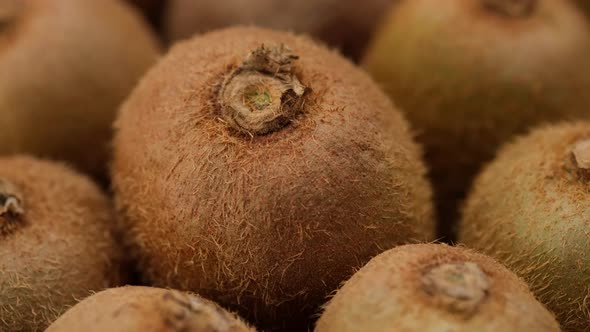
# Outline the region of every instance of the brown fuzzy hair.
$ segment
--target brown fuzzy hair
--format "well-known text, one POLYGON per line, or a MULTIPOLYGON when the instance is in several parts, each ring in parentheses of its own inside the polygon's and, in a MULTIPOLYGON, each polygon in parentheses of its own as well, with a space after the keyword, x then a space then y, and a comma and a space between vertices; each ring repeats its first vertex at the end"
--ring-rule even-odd
POLYGON ((141 76, 156 60, 159 53, 157 42, 144 23, 135 12, 120 0, 7 0, 0 3, 0 113, 0 154, 28 153, 38 156, 67 161, 82 170, 95 174, 105 173, 112 131, 111 127, 118 107, 136 84, 141 76), (3 30, 2 19, 6 23, 3 30))
POLYGON ((170 0, 168 6, 164 21, 164 27, 168 40, 175 41, 190 37, 196 34, 240 24, 250 24, 273 29, 292 31, 307 34, 341 50, 343 54, 356 60, 360 58, 370 38, 386 10, 399 0, 366 0, 360 3, 356 0, 317 0, 311 1, 289 0, 220 0, 216 1, 202 0, 170 0))
POLYGON ((61 165, 23 156, 0 158, 0 331, 41 331, 71 305, 91 292, 120 284, 120 263, 121 253, 113 234, 115 223, 112 206, 108 200, 90 180, 73 172, 70 168, 61 165))
POLYGON ((550 312, 535 299, 525 283, 502 265, 490 258, 467 249, 439 244, 416 244, 401 246, 383 253, 373 259, 346 282, 326 306, 316 328, 315 332, 394 331, 441 331, 516 332, 527 331, 559 332, 559 326, 550 312))
POLYGON ((150 331, 183 332, 255 332, 237 317, 223 309, 216 304, 193 294, 158 288, 135 286, 124 287, 108 289, 88 297, 74 306, 51 325, 45 332, 146 332, 150 331))
POLYGON ((413 0, 401 2, 394 8, 373 40, 364 60, 366 68, 407 115, 418 134, 418 140, 425 145, 425 157, 431 169, 437 207, 441 221, 441 235, 454 237, 459 203, 464 198, 472 180, 482 165, 493 158, 497 149, 513 136, 541 123, 589 117, 590 97, 590 24, 568 0, 413 0))
MULTIPOLYGON (((413 141, 405 120, 367 75, 337 54, 303 37, 263 29, 238 27, 211 33, 177 45, 147 76, 125 104, 116 123, 115 156, 112 172, 117 204, 146 278, 157 285, 195 291, 260 323, 260 327, 297 328, 297 324, 304 325, 330 292, 373 256, 398 244, 433 238, 434 228, 429 184, 425 181, 419 148, 413 141), (273 126, 271 131, 251 132, 238 130, 231 108, 240 98, 227 102, 224 91, 231 95, 234 79, 256 77, 253 85, 284 89, 283 97, 272 102, 278 114, 286 114, 285 121, 264 123, 273 126), (257 54, 266 54, 277 61, 259 62, 272 70, 258 70, 257 54)), ((251 117, 269 112, 254 110, 251 117)))
POLYGON ((590 298, 590 236, 588 171, 580 172, 572 154, 577 143, 590 138, 590 122, 581 122, 542 127, 506 146, 501 150, 496 160, 489 164, 476 181, 464 209, 459 238, 461 242, 490 254, 505 263, 530 284, 533 291, 557 316, 565 331, 590 331, 590 308, 588 302, 590 298))

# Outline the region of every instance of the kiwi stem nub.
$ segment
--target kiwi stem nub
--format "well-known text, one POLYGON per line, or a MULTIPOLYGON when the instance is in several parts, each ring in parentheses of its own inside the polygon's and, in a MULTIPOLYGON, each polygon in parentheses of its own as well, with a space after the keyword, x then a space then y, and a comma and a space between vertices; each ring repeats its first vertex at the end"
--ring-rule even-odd
POLYGON ((24 212, 23 202, 22 197, 18 192, 15 186, 6 180, 0 179, 0 233, 4 233, 4 229, 9 227, 8 224, 12 222, 14 218, 20 217, 24 212))
POLYGON ((283 45, 276 47, 266 47, 262 45, 247 56, 241 65, 230 73, 223 83, 218 97, 221 108, 222 119, 233 129, 253 135, 263 135, 279 130, 288 124, 303 110, 304 102, 304 96, 308 90, 298 79, 293 72, 292 63, 299 58, 283 45))
POLYGON ((584 139, 577 142, 574 146, 571 152, 574 162, 577 171, 580 176, 585 179, 590 179, 590 139, 584 139))
POLYGON ((477 264, 469 262, 463 262, 461 263, 449 263, 437 265, 426 270, 422 277, 422 286, 424 291, 432 297, 433 302, 451 312, 464 315, 468 317, 475 313, 480 303, 485 299, 488 294, 490 286, 490 282, 487 276, 477 264))
POLYGON ((178 292, 178 291, 171 290, 163 295, 162 300, 158 303, 161 316, 168 326, 174 331, 189 331, 203 330, 199 327, 203 322, 206 317, 210 323, 224 331, 230 329, 230 323, 224 312, 220 310, 207 310, 208 305, 200 298, 178 292))
POLYGON ((0 1, 0 32, 11 26, 16 20, 19 15, 24 8, 24 1, 20 0, 14 0, 12 1, 0 1))
POLYGON ((538 0, 481 0, 484 6, 489 9, 499 13, 506 16, 518 18, 530 16, 534 10, 538 0))

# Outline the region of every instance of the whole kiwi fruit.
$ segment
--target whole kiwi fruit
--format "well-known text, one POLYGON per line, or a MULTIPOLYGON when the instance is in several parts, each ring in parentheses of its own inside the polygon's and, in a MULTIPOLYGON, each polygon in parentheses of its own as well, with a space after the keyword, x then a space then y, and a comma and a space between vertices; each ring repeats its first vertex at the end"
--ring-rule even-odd
POLYGON ((122 107, 116 126, 112 175, 117 205, 146 279, 155 285, 193 291, 238 312, 264 329, 299 329, 324 301, 324 297, 371 257, 398 244, 434 238, 430 187, 425 178, 419 148, 413 141, 405 121, 389 100, 366 74, 344 58, 304 37, 264 29, 237 27, 210 33, 179 44, 149 73, 122 107))
POLYGON ((502 265, 490 258, 467 249, 439 244, 416 244, 401 246, 378 255, 348 280, 329 302, 316 327, 315 332, 352 332, 356 331, 389 332, 404 331, 436 332, 443 331, 466 332, 476 331, 481 332, 518 332, 522 331, 559 332, 559 326, 552 314, 536 300, 524 282, 502 265))
POLYGON ((164 28, 168 40, 173 41, 190 37, 197 33, 201 33, 238 24, 251 24, 274 29, 294 31, 307 34, 341 50, 345 55, 355 59, 360 58, 370 38, 386 10, 399 0, 367 0, 360 3, 355 0, 321 0, 311 1, 289 0, 220 0, 216 1, 202 0, 169 0, 164 22, 164 28))
POLYGON ((495 161, 488 165, 477 179, 465 205, 459 236, 461 242, 496 257, 527 281, 540 300, 553 310, 565 331, 590 331, 590 247, 590 194, 589 190, 590 172, 590 122, 566 123, 537 129, 503 148, 495 161))
POLYGON ((0 154, 25 153, 69 162, 84 171, 99 175, 106 172, 106 164, 112 132, 111 127, 117 109, 145 71, 156 61, 159 52, 157 43, 139 16, 121 0, 1 0, 0 5, 0 132, 0 154))
POLYGON ((114 217, 111 203, 89 179, 77 174, 66 166, 25 156, 0 157, 0 331, 42 331, 56 318, 79 299, 104 288, 122 283, 121 252, 113 235, 114 217))
POLYGON ((80 302, 70 309, 50 326, 45 332, 77 332, 81 331, 90 332, 169 332, 181 331, 186 332, 255 332, 238 318, 212 302, 195 295, 167 289, 137 286, 126 286, 124 287, 108 289, 93 295, 80 302))
POLYGON ((589 117, 590 104, 590 26, 584 16, 567 0, 414 0, 400 2, 392 11, 372 42, 363 64, 406 114, 418 134, 418 140, 425 145, 425 157, 431 169, 437 207, 441 221, 440 235, 453 238, 460 204, 473 178, 483 163, 492 159, 498 147, 512 136, 540 123, 589 117))

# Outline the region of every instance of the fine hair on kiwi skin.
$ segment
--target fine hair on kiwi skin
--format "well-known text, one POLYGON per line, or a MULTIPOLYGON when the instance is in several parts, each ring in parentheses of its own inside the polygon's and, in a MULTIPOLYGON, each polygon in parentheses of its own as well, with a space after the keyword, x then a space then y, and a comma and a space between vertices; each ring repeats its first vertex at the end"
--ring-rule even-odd
POLYGON ((415 244, 396 247, 375 257, 349 279, 327 304, 315 328, 315 332, 389 331, 411 331, 434 332, 442 331, 515 332, 525 331, 560 332, 559 326, 552 314, 537 301, 524 282, 502 265, 491 258, 462 247, 453 247, 442 244, 415 244))
POLYGON ((147 69, 155 63, 159 55, 160 45, 138 13, 122 0, 25 0, 2 0, 0 4, 0 131, 0 155, 29 154, 51 159, 66 161, 80 170, 98 176, 106 177, 109 146, 112 134, 112 123, 117 109, 147 69))
POLYGON ((152 285, 193 291, 239 313, 262 329, 303 329, 328 294, 373 256, 398 244, 432 240, 434 236, 431 195, 418 145, 413 141, 407 124, 388 99, 367 75, 337 53, 300 36, 258 28, 236 27, 206 34, 179 44, 149 72, 123 106, 116 124, 112 173, 116 202, 142 271, 152 285))
POLYGON ((125 276, 121 262, 122 254, 114 235, 115 218, 112 205, 95 184, 85 177, 77 174, 66 166, 25 156, 0 157, 0 331, 41 331, 70 306, 94 291, 120 284, 125 276))
POLYGON ((70 309, 50 326, 45 332, 77 332, 81 331, 90 332, 133 332, 156 331, 201 332, 211 331, 220 332, 254 332, 255 330, 242 321, 238 317, 223 309, 216 304, 193 294, 167 289, 139 286, 127 286, 118 288, 111 288, 95 294, 83 300, 70 309))
POLYGON ((343 54, 355 60, 360 58, 370 37, 375 30, 383 14, 390 7, 400 0, 364 0, 361 5, 357 0, 319 0, 311 1, 289 0, 220 0, 216 1, 202 0, 169 0, 163 24, 164 31, 169 41, 175 41, 190 37, 198 33, 202 33, 239 24, 249 24, 274 29, 291 31, 307 34, 341 50, 343 54))
POLYGON ((463 218, 460 226, 459 241, 499 259, 528 282, 539 299, 554 311, 564 331, 590 332, 590 308, 588 302, 590 295, 590 268, 589 201, 590 123, 583 121, 541 127, 503 147, 495 160, 486 167, 476 180, 463 210, 463 218))
POLYGON ((363 61, 364 66, 406 114, 425 149, 425 158, 430 168, 440 222, 439 236, 445 236, 451 241, 455 238, 460 204, 482 164, 492 159, 497 149, 514 135, 541 123, 588 118, 590 101, 590 23, 569 0, 413 0, 400 2, 385 19, 369 46, 363 61))

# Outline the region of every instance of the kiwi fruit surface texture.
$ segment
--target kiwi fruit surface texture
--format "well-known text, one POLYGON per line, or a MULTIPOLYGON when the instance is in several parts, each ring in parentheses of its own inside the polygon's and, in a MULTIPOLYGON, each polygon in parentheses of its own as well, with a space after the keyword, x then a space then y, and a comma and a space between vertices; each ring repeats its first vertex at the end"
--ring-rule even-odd
POLYGON ((120 251, 114 239, 111 226, 115 223, 111 204, 93 183, 64 166, 23 156, 7 158, 0 158, 0 331, 41 331, 71 305, 91 292, 119 284, 121 280, 120 251))
POLYGON ((464 209, 464 217, 460 228, 459 241, 481 250, 499 259, 527 281, 540 300, 556 313, 558 319, 566 331, 590 331, 590 219, 590 123, 583 122, 576 124, 564 124, 538 129, 502 149, 497 159, 489 165, 477 179, 464 209))
POLYGON ((552 314, 535 299, 525 283, 502 265, 488 257, 463 248, 434 244, 418 244, 401 246, 381 254, 373 259, 344 284, 328 304, 316 327, 315 332, 341 332, 366 331, 379 332, 410 331, 433 332, 445 331, 464 332, 476 331, 481 332, 519 332, 524 331, 559 332, 559 326, 552 314))
POLYGON ((69 310, 49 327, 46 332, 77 332, 81 331, 90 332, 174 332, 178 331, 187 332, 255 332, 236 317, 214 303, 194 295, 166 289, 136 286, 125 287, 108 289, 87 298, 79 303, 69 310))
POLYGON ((312 1, 290 0, 220 0, 216 1, 202 0, 170 0, 164 22, 167 38, 171 41, 182 39, 204 32, 237 24, 253 24, 264 27, 282 30, 288 30, 308 34, 325 42, 331 46, 339 48, 345 55, 357 60, 364 50, 367 43, 383 15, 390 6, 399 0, 366 0, 361 3, 356 0, 320 0, 312 1))
POLYGON ((147 68, 155 62, 158 52, 156 42, 139 16, 121 0, 0 0, 0 119, 0 154, 29 153, 44 157, 68 161, 83 170, 95 174, 105 171, 112 123, 116 110, 147 68))
POLYGON ((568 0, 414 0, 399 2, 374 38, 363 64, 408 116, 426 150, 426 160, 430 166, 435 188, 435 195, 441 220, 441 235, 452 236, 459 203, 464 197, 473 177, 484 162, 492 159, 497 148, 514 134, 522 132, 532 125, 553 120, 589 117, 590 102, 590 26, 584 16, 568 0))
POLYGON ((194 291, 258 322, 261 328, 296 328, 324 302, 324 297, 371 257, 400 243, 432 239, 434 232, 430 187, 424 177, 425 168, 420 159, 418 146, 412 141, 406 122, 368 76, 344 58, 304 37, 263 29, 237 27, 210 33, 179 44, 149 73, 123 106, 116 126, 118 130, 114 144, 113 180, 117 203, 140 259, 141 270, 156 285, 194 291))

